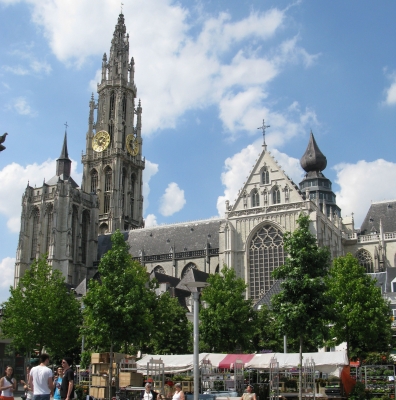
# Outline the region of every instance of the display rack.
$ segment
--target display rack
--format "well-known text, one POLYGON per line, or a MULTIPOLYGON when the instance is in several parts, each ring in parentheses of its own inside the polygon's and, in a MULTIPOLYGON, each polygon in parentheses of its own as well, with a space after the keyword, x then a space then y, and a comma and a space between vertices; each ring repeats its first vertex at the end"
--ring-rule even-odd
POLYGON ((164 362, 160 359, 155 359, 151 358, 147 364, 147 380, 151 379, 152 389, 159 393, 164 394, 165 377, 165 371, 164 362))
POLYGON ((395 370, 394 365, 373 365, 369 366, 363 366, 364 374, 364 379, 366 391, 371 397, 377 397, 388 396, 392 395, 396 397, 395 379, 395 370))
POLYGON ((305 360, 303 371, 303 388, 302 388, 304 393, 313 393, 313 399, 315 399, 316 392, 315 377, 315 364, 313 358, 309 358, 305 360))
POLYGON ((279 398, 279 386, 280 382, 279 369, 279 363, 276 358, 271 358, 270 361, 270 399, 273 400, 278 400, 279 398))

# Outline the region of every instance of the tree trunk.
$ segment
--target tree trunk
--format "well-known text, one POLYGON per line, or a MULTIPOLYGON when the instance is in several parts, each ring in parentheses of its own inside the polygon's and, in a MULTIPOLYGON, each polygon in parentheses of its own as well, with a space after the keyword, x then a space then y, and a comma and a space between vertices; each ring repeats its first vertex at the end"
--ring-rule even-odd
POLYGON ((302 400, 302 351, 303 339, 301 335, 300 337, 299 356, 299 400, 302 400))

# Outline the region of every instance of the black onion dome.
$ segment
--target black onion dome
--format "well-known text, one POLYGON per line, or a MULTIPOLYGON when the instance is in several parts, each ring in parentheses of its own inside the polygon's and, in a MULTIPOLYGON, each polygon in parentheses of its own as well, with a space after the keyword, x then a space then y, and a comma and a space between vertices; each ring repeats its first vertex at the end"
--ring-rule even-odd
POLYGON ((310 135, 310 139, 306 150, 304 154, 300 160, 300 165, 307 173, 311 171, 322 171, 326 168, 327 164, 327 160, 323 153, 320 150, 311 131, 310 135))

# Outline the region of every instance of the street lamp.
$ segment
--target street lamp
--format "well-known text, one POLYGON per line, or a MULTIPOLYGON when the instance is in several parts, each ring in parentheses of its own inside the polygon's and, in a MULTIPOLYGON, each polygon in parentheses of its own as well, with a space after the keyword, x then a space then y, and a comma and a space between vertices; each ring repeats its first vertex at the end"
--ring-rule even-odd
POLYGON ((205 282, 194 282, 186 282, 185 285, 190 289, 196 288, 197 290, 192 293, 194 302, 193 321, 193 338, 194 346, 193 365, 194 387, 194 400, 199 400, 199 301, 200 289, 209 286, 209 283, 205 282))

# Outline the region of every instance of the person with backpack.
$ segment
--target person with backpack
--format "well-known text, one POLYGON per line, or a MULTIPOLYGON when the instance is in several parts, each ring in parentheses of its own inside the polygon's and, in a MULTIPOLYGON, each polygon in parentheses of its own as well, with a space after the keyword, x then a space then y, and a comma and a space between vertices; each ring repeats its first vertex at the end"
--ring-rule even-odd
POLYGON ((13 400, 14 396, 13 392, 17 389, 17 383, 15 379, 14 377, 13 379, 13 369, 11 366, 7 366, 4 376, 0 379, 0 389, 2 393, 2 396, 1 396, 3 400, 13 400))

